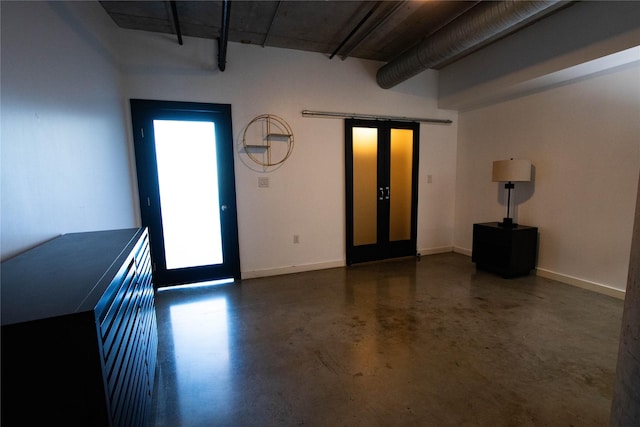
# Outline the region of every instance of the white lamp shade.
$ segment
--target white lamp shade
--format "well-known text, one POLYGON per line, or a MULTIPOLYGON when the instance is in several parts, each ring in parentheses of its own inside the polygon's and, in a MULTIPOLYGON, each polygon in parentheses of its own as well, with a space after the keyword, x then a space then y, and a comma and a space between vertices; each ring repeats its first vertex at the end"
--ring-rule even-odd
POLYGON ((510 159, 512 160, 502 160, 493 162, 492 177, 492 182, 498 182, 531 181, 532 169, 532 165, 530 160, 510 159))

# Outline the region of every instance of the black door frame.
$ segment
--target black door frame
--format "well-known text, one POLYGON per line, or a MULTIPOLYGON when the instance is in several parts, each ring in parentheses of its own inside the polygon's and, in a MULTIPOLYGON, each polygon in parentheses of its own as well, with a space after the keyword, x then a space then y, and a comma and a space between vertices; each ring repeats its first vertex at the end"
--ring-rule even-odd
POLYGON ((419 144, 419 134, 420 124, 416 122, 386 121, 373 120, 345 119, 345 163, 346 243, 346 264, 350 265, 354 263, 372 261, 405 256, 415 256, 417 252, 417 210, 418 188, 419 144), (378 201, 377 206, 378 223, 377 228, 378 240, 377 244, 354 246, 353 241, 354 221, 353 198, 354 191, 353 184, 353 135, 352 128, 361 127, 376 128, 378 132, 378 141, 377 188, 389 186, 390 177, 389 156, 390 148, 390 137, 391 129, 413 129, 412 182, 411 207, 411 226, 410 239, 401 241, 389 241, 389 200, 378 201))
POLYGON ((231 108, 230 104, 220 104, 132 99, 130 101, 140 205, 142 225, 149 229, 154 285, 155 287, 175 285, 228 278, 241 279, 240 268, 235 181, 231 108), (155 138, 153 124, 153 119, 203 120, 203 119, 215 120, 220 205, 225 207, 221 212, 222 241, 224 258, 223 264, 167 270, 165 256, 155 149, 155 138))

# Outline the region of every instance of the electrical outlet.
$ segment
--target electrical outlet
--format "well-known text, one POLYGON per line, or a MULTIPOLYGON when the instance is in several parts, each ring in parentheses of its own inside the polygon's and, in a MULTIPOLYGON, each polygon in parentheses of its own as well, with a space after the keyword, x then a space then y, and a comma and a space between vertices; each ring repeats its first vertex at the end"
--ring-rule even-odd
POLYGON ((261 188, 268 188, 269 186, 269 178, 267 177, 259 177, 258 180, 258 187, 261 188))
POLYGON ((294 244, 298 244, 300 243, 299 239, 299 235, 295 234, 293 236, 293 242, 294 244))

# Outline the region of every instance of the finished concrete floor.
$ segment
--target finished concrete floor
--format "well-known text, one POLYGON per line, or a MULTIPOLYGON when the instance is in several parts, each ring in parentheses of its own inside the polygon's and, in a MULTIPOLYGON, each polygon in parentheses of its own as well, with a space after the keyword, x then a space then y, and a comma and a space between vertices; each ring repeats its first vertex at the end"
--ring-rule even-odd
POLYGON ((159 292, 156 297, 159 341, 157 374, 151 426, 599 426, 608 426, 623 306, 623 301, 535 276, 507 279, 477 270, 468 256, 451 253, 377 263, 251 280, 214 287, 159 292))

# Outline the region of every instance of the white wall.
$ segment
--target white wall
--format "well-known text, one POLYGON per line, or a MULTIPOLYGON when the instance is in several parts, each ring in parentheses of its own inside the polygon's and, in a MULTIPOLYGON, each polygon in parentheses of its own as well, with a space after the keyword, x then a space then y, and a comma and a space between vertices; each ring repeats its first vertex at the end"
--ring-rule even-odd
POLYGON ((470 254, 473 222, 500 221, 505 215, 504 191, 500 184, 491 182, 491 161, 512 158, 527 158, 533 160, 536 176, 534 184, 516 184, 516 197, 519 203, 516 218, 520 223, 540 227, 538 274, 621 297, 626 286, 637 183, 640 163, 640 22, 636 18, 640 12, 640 2, 580 2, 440 71, 440 104, 462 109, 459 118, 456 201, 454 244, 458 251, 470 254))
MULTIPOLYGON (((129 97, 232 104, 236 145, 247 122, 260 113, 280 114, 293 126, 296 140, 294 154, 282 167, 266 175, 253 169, 236 149, 236 171, 242 269, 245 277, 337 265, 344 263, 344 183, 343 124, 341 120, 302 118, 299 111, 309 109, 406 116, 421 116, 454 119, 454 125, 421 125, 418 248, 423 254, 451 249, 471 250, 471 224, 504 217, 498 185, 490 182, 490 161, 510 157, 529 157, 537 167, 537 182, 517 195, 531 194, 518 208, 518 220, 541 227, 540 269, 562 277, 623 289, 626 277, 639 160, 638 127, 639 78, 637 66, 629 66, 514 96, 460 114, 437 108, 438 73, 428 71, 388 91, 377 88, 374 77, 379 63, 351 59, 331 61, 324 55, 235 44, 229 46, 227 72, 216 71, 215 41, 186 38, 184 46, 178 46, 174 36, 117 29, 97 3, 73 2, 68 3, 2 2, 2 116, 1 120, 2 250, 3 259, 60 233, 139 225, 128 108, 129 97), (269 176, 271 188, 258 189, 257 177, 269 176), (300 234, 300 244, 293 245, 293 234, 300 234)), ((591 47, 597 52, 617 40, 628 46, 629 30, 591 47)), ((472 77, 478 53, 449 67, 466 67, 472 77)), ((462 91, 475 92, 473 84, 462 91)))
POLYGON ((584 1, 577 2, 493 44, 446 67, 440 72, 438 105, 442 108, 466 110, 513 98, 551 85, 557 84, 613 66, 614 61, 621 63, 639 59, 637 51, 628 51, 640 44, 640 2, 630 1, 584 1), (598 60, 607 56, 606 61, 598 60))
POLYGON ((215 41, 186 38, 183 46, 179 46, 174 36, 121 30, 121 50, 127 98, 189 101, 231 104, 236 148, 236 178, 241 266, 244 277, 304 270, 345 264, 344 123, 341 119, 302 118, 301 111, 305 109, 402 116, 448 118, 455 120, 453 125, 422 125, 420 147, 420 197, 418 219, 418 249, 424 252, 451 250, 452 244, 457 118, 456 112, 440 110, 436 107, 437 73, 427 72, 390 91, 378 88, 374 77, 379 63, 360 60, 329 60, 326 55, 229 43, 226 72, 217 71, 215 41), (293 128, 295 139, 294 153, 280 168, 265 174, 253 165, 239 149, 244 126, 256 116, 265 113, 275 114, 285 119, 293 128), (258 188, 258 176, 269 176, 270 188, 258 188), (293 234, 300 235, 300 244, 293 244, 293 234), (432 175, 432 183, 427 185, 427 175, 432 175))
POLYGON ((114 26, 97 3, 70 3, 10 2, 2 1, 1 8, 1 230, 1 254, 3 259, 62 233, 136 226, 136 215, 133 205, 130 159, 120 92, 120 75, 110 45, 110 35, 114 26))
POLYGON ((460 114, 459 119, 455 245, 464 251, 471 248, 473 222, 499 221, 505 214, 502 185, 491 181, 491 161, 512 158, 529 158, 535 166, 535 183, 516 184, 516 197, 519 203, 517 217, 519 223, 538 226, 540 231, 538 269, 545 272, 623 290, 626 286, 640 159, 640 66, 636 63, 530 95, 460 114))

